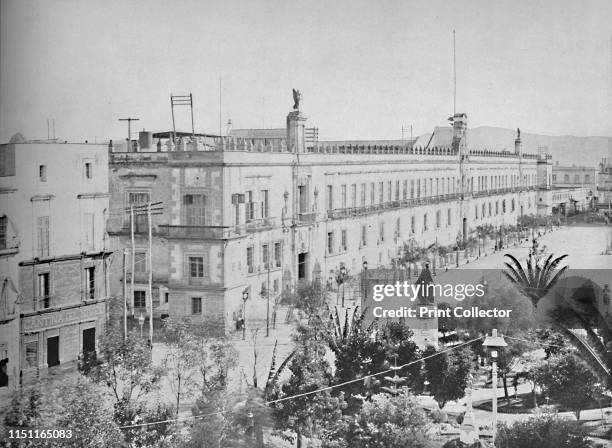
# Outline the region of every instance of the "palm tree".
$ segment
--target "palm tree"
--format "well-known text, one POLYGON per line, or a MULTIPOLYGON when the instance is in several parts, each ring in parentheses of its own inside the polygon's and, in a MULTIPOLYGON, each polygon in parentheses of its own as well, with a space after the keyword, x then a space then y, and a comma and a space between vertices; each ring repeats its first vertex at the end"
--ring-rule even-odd
POLYGON ((516 285, 521 293, 530 299, 536 309, 539 300, 551 290, 564 272, 569 268, 566 265, 557 271, 557 266, 569 255, 565 254, 554 259, 551 253, 541 266, 539 259, 533 257, 529 257, 526 264, 526 271, 522 266, 519 260, 511 254, 505 254, 513 263, 505 262, 508 271, 503 272, 506 277, 515 285, 516 285))
POLYGON ((598 306, 597 293, 598 286, 592 280, 580 277, 561 278, 569 266, 558 269, 559 263, 569 255, 566 254, 556 258, 551 253, 542 263, 535 257, 528 257, 525 270, 516 257, 509 254, 505 254, 513 263, 505 262, 507 269, 504 274, 519 290, 523 295, 529 298, 536 310, 544 297, 546 297, 546 307, 541 306, 540 308, 558 331, 567 337, 571 344, 576 348, 582 359, 586 361, 601 379, 607 383, 611 382, 612 360, 607 351, 607 346, 612 340, 612 328, 610 320, 603 307, 598 306), (581 336, 576 330, 580 329, 586 331, 586 337, 581 336))

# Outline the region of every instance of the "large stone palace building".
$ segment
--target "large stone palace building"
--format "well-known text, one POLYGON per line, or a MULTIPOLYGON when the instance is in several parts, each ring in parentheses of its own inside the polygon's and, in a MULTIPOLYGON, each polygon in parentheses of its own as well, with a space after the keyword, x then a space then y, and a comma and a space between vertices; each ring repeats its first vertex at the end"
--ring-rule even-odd
MULTIPOLYGON (((111 218, 107 227, 115 250, 131 247, 130 205, 161 201, 161 212, 152 216, 153 248, 152 252, 154 316, 191 316, 195 319, 222 318, 229 328, 246 311, 249 319, 265 319, 267 297, 275 297, 301 279, 309 280, 320 277, 324 282, 343 265, 351 275, 359 273, 365 260, 371 267, 388 266, 409 238, 424 246, 434 243, 449 245, 465 239, 480 225, 515 224, 521 214, 549 214, 552 207, 550 192, 552 163, 548 154, 525 154, 518 130, 514 151, 469 147, 466 114, 454 114, 449 127, 437 127, 430 135, 407 141, 372 141, 322 142, 308 138, 307 119, 299 109, 288 113, 285 130, 234 132, 227 137, 165 133, 141 135, 139 146, 126 145, 132 152, 119 151, 111 144, 109 157, 111 218)), ((141 214, 135 220, 135 270, 124 280, 128 285, 134 275, 134 291, 128 292, 131 315, 145 314, 149 296, 146 273, 151 266, 147 256, 147 217, 141 214)))

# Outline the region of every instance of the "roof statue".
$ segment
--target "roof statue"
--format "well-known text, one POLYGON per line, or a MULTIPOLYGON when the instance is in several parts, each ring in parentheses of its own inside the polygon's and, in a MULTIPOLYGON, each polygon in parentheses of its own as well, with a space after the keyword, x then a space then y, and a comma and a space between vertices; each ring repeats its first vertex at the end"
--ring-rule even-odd
POLYGON ((517 128, 517 138, 520 139, 520 128, 517 128))
POLYGON ((295 110, 299 110, 299 104, 302 96, 299 90, 293 89, 293 96, 294 102, 293 109, 295 110))

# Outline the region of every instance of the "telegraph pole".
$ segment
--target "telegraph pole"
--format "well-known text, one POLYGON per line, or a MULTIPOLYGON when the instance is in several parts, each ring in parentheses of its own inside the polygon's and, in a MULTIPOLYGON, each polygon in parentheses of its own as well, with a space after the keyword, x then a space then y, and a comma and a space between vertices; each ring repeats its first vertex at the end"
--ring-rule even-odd
POLYGON ((127 278, 127 265, 126 261, 127 257, 127 251, 125 248, 123 251, 123 306, 124 328, 124 340, 128 339, 127 338, 127 282, 126 284, 127 278))
MULTIPOLYGON (((131 237, 131 275, 130 273, 132 304, 134 305, 134 282, 135 262, 135 248, 134 225, 134 206, 133 203, 130 207, 130 215, 131 237)), ((134 307, 132 305, 132 315, 134 312, 134 307)))
POLYGON ((150 312, 149 317, 149 342, 152 350, 153 344, 153 308, 152 285, 152 268, 153 264, 152 253, 152 237, 151 202, 149 202, 147 209, 148 230, 149 244, 149 268, 148 283, 150 312))
POLYGON ((126 152, 130 152, 131 136, 131 122, 134 121, 139 121, 139 119, 137 118, 127 117, 129 118, 120 118, 119 121, 127 121, 128 125, 127 150, 126 152))

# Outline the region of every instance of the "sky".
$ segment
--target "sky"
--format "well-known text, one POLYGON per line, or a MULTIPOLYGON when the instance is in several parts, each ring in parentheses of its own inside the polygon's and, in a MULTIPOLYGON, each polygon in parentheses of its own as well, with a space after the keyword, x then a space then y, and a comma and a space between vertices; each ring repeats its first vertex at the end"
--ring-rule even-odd
MULTIPOLYGON (((385 0, 371 1, 167 0, 0 0, 0 142, 7 142, 16 131, 29 138, 47 138, 47 118, 55 120, 56 137, 72 141, 102 141, 125 138, 128 126, 118 118, 137 117, 132 130, 171 130, 170 94, 193 94, 196 131, 218 133, 230 118, 235 128, 284 127, 286 115, 292 109, 292 87, 302 92, 301 110, 308 117, 307 126, 318 126, 320 140, 397 139, 412 125, 414 135, 430 132, 434 126, 446 125, 453 111, 453 30, 456 30, 457 111, 468 113, 468 126, 495 126, 551 135, 612 135, 612 1, 507 1, 471 0, 437 1, 385 0)), ((188 108, 177 110, 177 129, 191 130, 188 108)))

